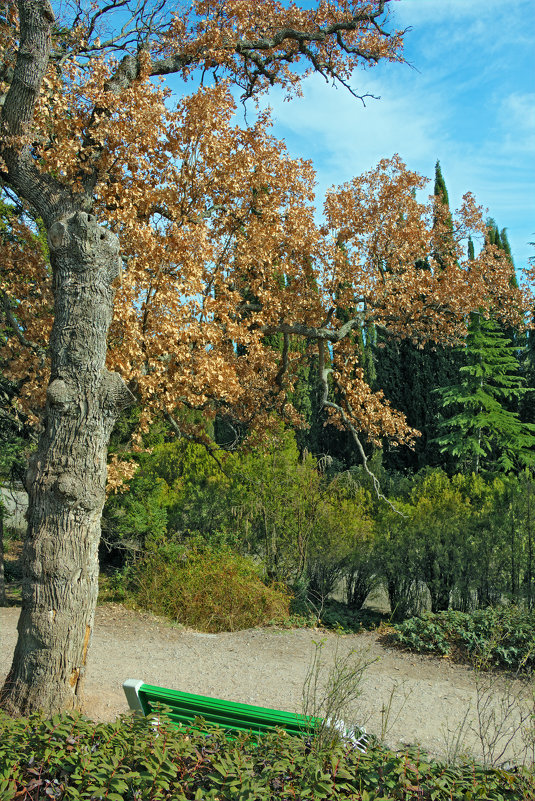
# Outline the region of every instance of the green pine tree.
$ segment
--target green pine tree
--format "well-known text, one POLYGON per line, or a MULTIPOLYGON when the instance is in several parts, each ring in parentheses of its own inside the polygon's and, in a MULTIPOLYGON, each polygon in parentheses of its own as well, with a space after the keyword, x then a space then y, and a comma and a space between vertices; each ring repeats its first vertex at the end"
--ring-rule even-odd
POLYGON ((444 433, 437 440, 442 452, 457 458, 459 467, 477 472, 483 467, 506 471, 523 466, 535 464, 535 426, 522 422, 517 412, 509 410, 506 405, 511 399, 520 397, 528 391, 519 372, 519 365, 515 347, 492 318, 486 319, 479 313, 474 313, 472 317, 464 349, 465 363, 460 369, 458 383, 437 390, 444 413, 453 410, 453 414, 440 425, 444 433))

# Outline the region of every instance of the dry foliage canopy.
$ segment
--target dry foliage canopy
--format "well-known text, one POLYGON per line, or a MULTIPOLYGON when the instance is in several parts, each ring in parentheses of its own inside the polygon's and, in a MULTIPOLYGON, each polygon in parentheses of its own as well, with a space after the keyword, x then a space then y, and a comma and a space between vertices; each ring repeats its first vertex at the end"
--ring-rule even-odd
MULTIPOLYGON (((510 322, 518 323, 528 300, 511 282, 511 266, 504 253, 487 244, 472 262, 465 257, 468 236, 484 241, 485 215, 470 194, 452 217, 435 198, 425 199, 426 179, 407 168, 399 156, 382 160, 374 169, 327 193, 322 224, 317 223, 314 168, 309 161, 290 158, 283 142, 272 136, 269 112, 259 113, 253 124, 243 124, 234 99, 236 84, 247 98, 280 83, 291 93, 297 91, 304 72, 293 69, 295 61, 348 85, 355 68, 383 59, 402 60, 402 33, 386 34, 376 19, 385 3, 320 2, 314 12, 268 0, 255 4, 241 0, 193 3, 189 13, 168 17, 164 34, 154 15, 141 48, 126 36, 97 39, 97 14, 106 4, 70 3, 79 14, 69 31, 59 26, 31 128, 22 136, 42 174, 51 175, 75 197, 86 196, 101 222, 121 237, 123 266, 109 338, 108 368, 120 372, 143 404, 145 425, 155 411, 176 415, 180 407, 202 409, 209 418, 219 410, 263 428, 273 411, 296 420, 287 396, 296 379, 299 360, 318 352, 324 401, 334 420, 378 441, 384 436, 403 443, 414 437, 404 418, 366 384, 353 334, 370 323, 418 342, 456 343, 465 332, 468 312, 481 307, 495 309, 510 322), (160 77, 174 72, 187 81, 178 100, 160 77), (285 345, 275 350, 267 334, 282 333, 285 345), (200 74, 220 77, 200 84, 192 79, 200 74), (134 53, 118 60, 121 47, 134 53), (296 347, 297 339, 307 340, 307 348, 296 347)), ((37 415, 47 382, 47 360, 42 345, 48 341, 53 315, 52 277, 43 248, 33 235, 31 222, 21 213, 1 243, 0 284, 10 335, 1 353, 11 377, 21 384, 21 403, 37 415)), ((0 38, 5 93, 16 48, 17 20, 14 3, 7 3, 0 38)))

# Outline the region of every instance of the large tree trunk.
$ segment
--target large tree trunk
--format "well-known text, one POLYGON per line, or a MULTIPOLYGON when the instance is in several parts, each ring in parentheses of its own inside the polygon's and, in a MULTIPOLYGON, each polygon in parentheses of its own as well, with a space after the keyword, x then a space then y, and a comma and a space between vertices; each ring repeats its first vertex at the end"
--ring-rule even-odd
POLYGON ((79 707, 98 591, 98 550, 101 512, 105 497, 107 445, 117 414, 133 398, 119 375, 105 370, 106 338, 112 315, 113 291, 111 284, 120 269, 117 237, 98 225, 94 216, 78 211, 54 223, 48 232, 54 273, 55 318, 51 341, 51 380, 48 388, 43 433, 28 472, 29 501, 27 538, 25 543, 22 609, 18 627, 19 635, 13 663, 2 692, 2 706, 10 712, 22 715, 41 708, 46 714, 79 707))

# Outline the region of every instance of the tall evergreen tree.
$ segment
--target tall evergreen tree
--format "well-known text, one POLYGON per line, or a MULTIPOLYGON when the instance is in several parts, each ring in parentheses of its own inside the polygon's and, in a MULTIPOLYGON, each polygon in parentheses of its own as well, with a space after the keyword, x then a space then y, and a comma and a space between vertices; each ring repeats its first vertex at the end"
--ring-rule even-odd
MULTIPOLYGON (((383 462, 386 468, 392 470, 417 470, 429 465, 433 466, 444 465, 445 458, 435 440, 439 434, 440 402, 433 389, 454 381, 460 365, 460 353, 450 348, 429 343, 420 348, 408 340, 400 341, 391 336, 379 333, 374 348, 376 379, 375 388, 382 389, 394 407, 404 412, 410 425, 422 432, 413 449, 405 447, 392 448, 385 444, 383 462)), ((453 231, 447 188, 438 159, 435 168, 434 194, 436 198, 435 227, 437 233, 433 252, 429 254, 439 265, 443 264, 453 249, 453 231)), ((421 262, 421 269, 429 269, 428 260, 421 262)))
POLYGON ((477 472, 483 467, 500 469, 505 471, 535 463, 535 426, 522 422, 517 412, 509 410, 506 405, 509 400, 520 397, 527 391, 519 371, 519 365, 515 347, 492 318, 485 319, 482 314, 473 314, 464 348, 465 364, 460 368, 458 382, 449 386, 441 388, 437 392, 445 412, 453 408, 455 412, 440 425, 444 433, 437 440, 442 452, 449 454, 457 460, 459 467, 477 472))
POLYGON ((502 250, 504 250, 508 256, 510 260, 512 265, 513 265, 512 251, 510 245, 507 234, 507 228, 502 228, 500 235, 501 246, 502 250))
POLYGON ((443 205, 447 206, 449 209, 449 198, 448 193, 441 169, 439 160, 437 160, 435 167, 435 172, 434 195, 439 198, 443 205))
MULTIPOLYGON (((535 389, 535 306, 531 311, 531 320, 532 327, 527 333, 526 344, 521 365, 522 373, 525 379, 527 388, 535 389)), ((521 402, 520 407, 520 414, 522 421, 530 423, 535 423, 535 403, 529 392, 521 402)), ((529 257, 528 261, 532 269, 535 269, 535 255, 529 257)), ((530 245, 535 246, 535 242, 531 242, 530 245)))
POLYGON ((449 197, 444 178, 441 169, 440 162, 437 160, 435 167, 434 195, 436 200, 435 207, 434 227, 436 234, 436 240, 433 252, 433 257, 440 267, 444 264, 447 256, 451 256, 453 249, 453 224, 449 204, 449 197))
POLYGON ((471 237, 472 236, 469 236, 468 243, 468 259, 472 261, 474 260, 475 256, 475 251, 473 241, 471 237))
POLYGON ((412 449, 404 446, 394 448, 384 443, 383 466, 389 470, 416 471, 427 466, 437 466, 450 467, 449 460, 441 452, 436 440, 439 434, 440 402, 433 390, 454 380, 460 365, 460 353, 454 349, 428 344, 420 349, 409 341, 397 341, 380 333, 375 349, 377 378, 376 388, 381 388, 394 407, 404 412, 410 425, 421 432, 412 449))
MULTIPOLYGON (((506 228, 499 229, 497 223, 492 217, 488 219, 488 233, 486 239, 486 244, 492 244, 506 255, 511 267, 511 285, 518 289, 518 283, 511 249, 506 228)), ((525 364, 528 355, 527 351, 528 341, 525 330, 521 330, 510 325, 505 325, 500 327, 505 336, 516 350, 516 355, 519 361, 520 374, 527 378, 525 364)), ((524 393, 522 397, 514 396, 503 402, 504 406, 511 411, 518 412, 527 405, 531 405, 530 393, 524 393)), ((531 386, 527 381, 526 386, 531 386)))

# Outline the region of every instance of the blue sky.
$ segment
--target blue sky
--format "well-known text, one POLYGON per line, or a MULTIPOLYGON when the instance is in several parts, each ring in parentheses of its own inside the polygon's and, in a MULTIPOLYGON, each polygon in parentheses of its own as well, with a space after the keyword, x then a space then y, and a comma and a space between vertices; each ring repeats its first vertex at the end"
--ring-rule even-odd
POLYGON ((433 178, 435 162, 439 158, 453 208, 459 207, 463 193, 471 190, 501 228, 506 227, 517 268, 522 268, 535 251, 528 243, 535 240, 535 0, 396 0, 390 3, 391 25, 413 28, 406 36, 405 56, 412 66, 386 64, 354 74, 353 87, 360 92, 381 96, 380 100, 366 100, 366 107, 342 89, 335 89, 316 76, 305 81, 303 98, 284 103, 281 93, 273 92, 269 98, 276 122, 274 133, 285 140, 292 155, 313 159, 318 175, 318 202, 327 188, 373 167, 379 159, 398 152, 411 169, 433 178))

